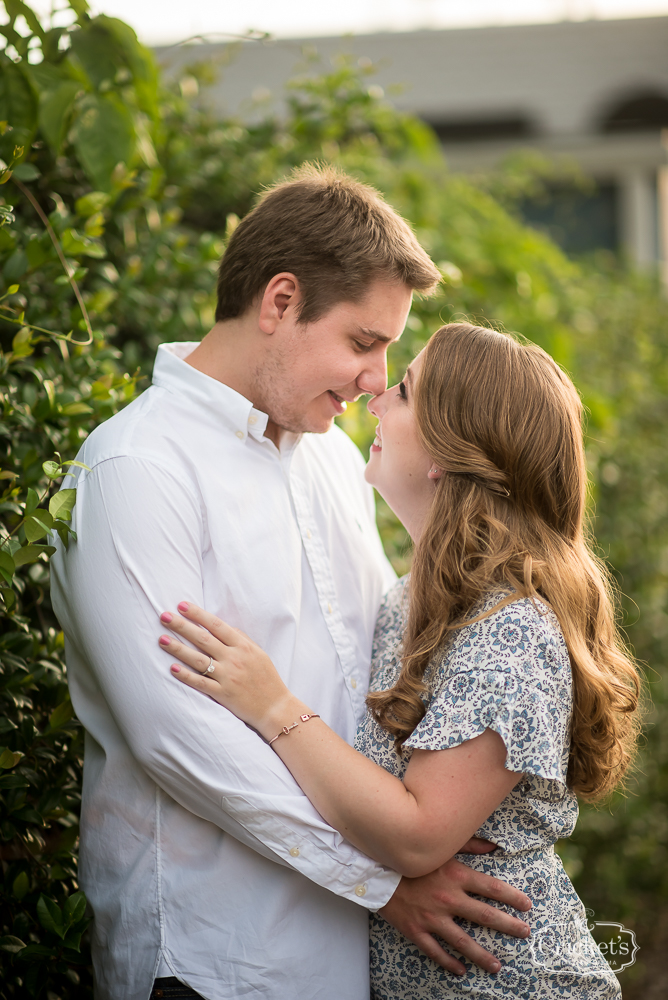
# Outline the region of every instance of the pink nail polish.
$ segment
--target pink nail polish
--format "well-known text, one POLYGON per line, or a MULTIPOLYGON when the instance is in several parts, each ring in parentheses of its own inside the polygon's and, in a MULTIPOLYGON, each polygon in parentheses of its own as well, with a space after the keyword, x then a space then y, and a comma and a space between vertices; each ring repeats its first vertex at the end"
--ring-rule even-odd
POLYGON ((179 611, 183 612, 187 612, 189 608, 189 606, 188 602, 183 601, 185 602, 180 602, 177 606, 179 611))
POLYGON ((499 971, 501 967, 499 963, 493 963, 490 967, 490 971, 494 974, 498 972, 499 971))
POLYGON ((179 673, 181 669, 179 665, 173 664, 170 668, 173 674, 179 673))
POLYGON ((165 646, 169 645, 171 640, 169 636, 165 635, 161 635, 159 639, 159 643, 164 646, 165 646))
POLYGON ((172 614, 168 612, 165 612, 160 615, 160 620, 165 623, 169 623, 171 622, 173 618, 172 614))

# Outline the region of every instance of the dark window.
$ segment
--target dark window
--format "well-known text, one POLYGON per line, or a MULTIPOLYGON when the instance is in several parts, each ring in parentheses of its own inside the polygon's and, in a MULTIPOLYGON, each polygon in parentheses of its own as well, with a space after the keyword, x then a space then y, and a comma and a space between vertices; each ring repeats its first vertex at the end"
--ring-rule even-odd
POLYGON ((628 100, 616 106, 604 120, 602 128, 603 132, 610 133, 657 130, 668 126, 668 98, 655 93, 645 93, 628 100))
POLYGON ((569 254, 577 255, 600 249, 606 249, 615 252, 618 248, 617 213, 617 189, 613 183, 599 183, 594 190, 588 191, 571 185, 557 185, 550 187, 538 198, 525 200, 520 207, 523 218, 530 225, 546 233, 569 254))
POLYGON ((526 138, 536 133, 530 121, 520 116, 510 116, 512 117, 439 120, 427 121, 442 142, 465 142, 504 139, 526 138))

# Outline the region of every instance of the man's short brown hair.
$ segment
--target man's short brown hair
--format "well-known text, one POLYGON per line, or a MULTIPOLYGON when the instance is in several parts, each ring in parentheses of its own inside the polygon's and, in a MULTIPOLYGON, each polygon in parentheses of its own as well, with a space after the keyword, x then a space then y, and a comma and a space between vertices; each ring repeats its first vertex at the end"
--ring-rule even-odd
POLYGON ((374 280, 400 281, 416 291, 430 292, 440 280, 440 273, 416 239, 408 223, 395 212, 374 189, 351 178, 333 167, 307 164, 295 171, 291 178, 267 190, 254 208, 238 225, 230 239, 219 268, 216 320, 223 321, 245 314, 274 275, 283 272, 293 273, 299 281, 302 299, 298 320, 304 324, 319 319, 340 302, 360 302, 374 280))

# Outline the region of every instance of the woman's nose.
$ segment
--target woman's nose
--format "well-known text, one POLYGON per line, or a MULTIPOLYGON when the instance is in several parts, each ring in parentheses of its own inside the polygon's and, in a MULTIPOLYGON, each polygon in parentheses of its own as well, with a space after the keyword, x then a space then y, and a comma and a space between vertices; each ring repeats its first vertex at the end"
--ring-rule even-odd
POLYGON ((375 415, 379 420, 385 411, 384 398, 386 393, 383 392, 371 397, 367 404, 368 411, 375 415))

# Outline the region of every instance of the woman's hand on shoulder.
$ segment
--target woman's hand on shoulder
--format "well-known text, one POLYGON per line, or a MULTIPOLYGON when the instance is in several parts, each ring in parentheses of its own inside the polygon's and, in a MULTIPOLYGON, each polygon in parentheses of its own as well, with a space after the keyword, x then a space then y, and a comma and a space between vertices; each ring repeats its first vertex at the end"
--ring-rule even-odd
POLYGON ((190 602, 183 602, 178 605, 179 615, 164 611, 159 621, 177 635, 161 635, 159 641, 161 648, 182 662, 171 664, 172 675, 182 683, 207 695, 264 735, 264 729, 271 730, 275 713, 281 714, 281 703, 289 702, 292 696, 279 675, 270 657, 244 633, 190 602))

